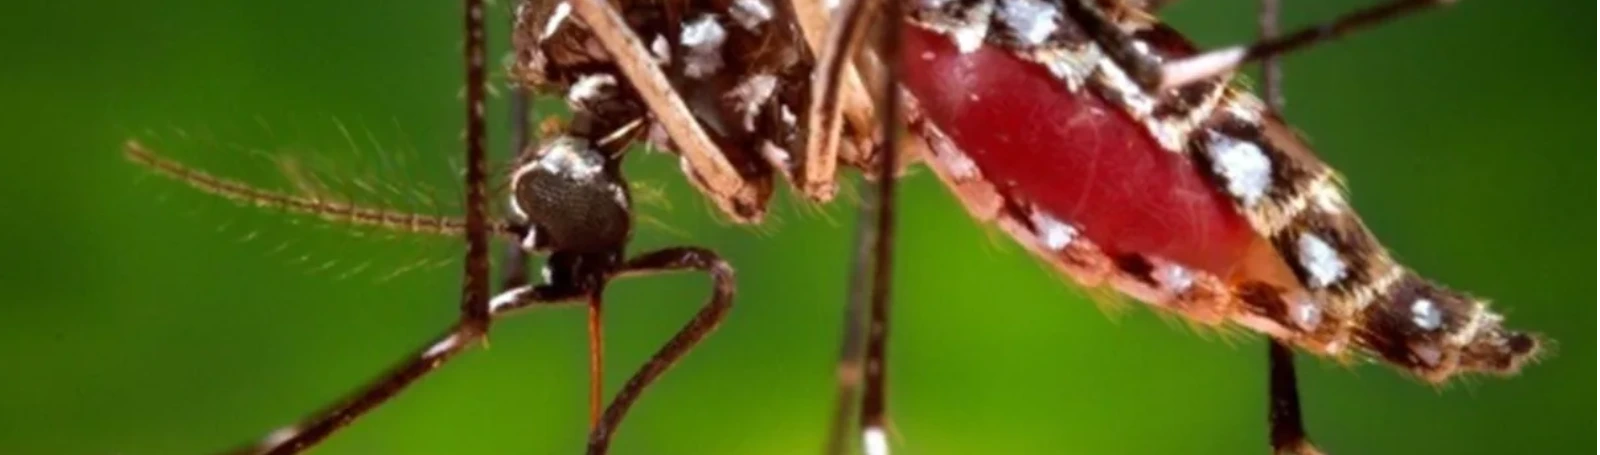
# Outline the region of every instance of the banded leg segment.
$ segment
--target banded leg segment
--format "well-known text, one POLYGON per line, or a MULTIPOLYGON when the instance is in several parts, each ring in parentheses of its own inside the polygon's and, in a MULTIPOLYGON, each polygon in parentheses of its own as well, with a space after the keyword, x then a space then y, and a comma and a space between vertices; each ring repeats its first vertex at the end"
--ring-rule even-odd
POLYGON ((1120 30, 1114 18, 1097 5, 1096 0, 1070 0, 1064 3, 1067 14, 1105 49, 1106 55, 1131 76, 1146 92, 1169 89, 1217 76, 1235 70, 1238 66, 1338 38, 1350 32, 1422 11, 1430 7, 1451 4, 1455 0, 1391 0, 1352 12, 1325 23, 1309 26, 1283 36, 1268 38, 1246 45, 1226 47, 1177 60, 1163 62, 1138 45, 1133 38, 1120 30))
MULTIPOLYGON (((879 53, 886 62, 887 72, 879 99, 884 144, 877 173, 878 209, 873 249, 873 281, 865 357, 864 390, 862 397, 861 420, 864 452, 870 455, 888 455, 889 449, 887 433, 887 351, 892 283, 893 258, 894 208, 896 199, 898 160, 900 153, 903 108, 899 83, 903 78, 903 36, 898 27, 887 27, 880 37, 879 53)), ((897 19, 905 16, 905 7, 900 0, 888 0, 883 8, 885 16, 897 19)))
POLYGON ((393 397, 420 378, 438 367, 471 344, 487 336, 492 319, 489 291, 489 239, 491 228, 487 213, 487 184, 486 129, 484 113, 486 93, 484 5, 482 0, 463 0, 463 13, 465 36, 463 51, 467 89, 466 123, 465 232, 467 247, 460 299, 461 318, 450 332, 346 400, 319 414, 306 424, 276 431, 251 451, 272 454, 294 454, 307 449, 393 397))
MULTIPOLYGON (((482 325, 462 321, 435 341, 425 346, 371 383, 337 404, 317 414, 311 420, 274 431, 256 446, 232 452, 242 454, 267 454, 278 455, 299 453, 309 448, 395 396, 419 379, 438 368, 474 343, 483 339, 487 334, 482 325)), ((559 292, 552 288, 522 288, 508 293, 516 293, 516 305, 495 305, 493 316, 499 316, 508 311, 534 306, 554 305, 577 301, 581 294, 559 292)), ((505 300, 502 296, 492 301, 505 300)))
POLYGON ((734 271, 730 265, 709 249, 691 247, 679 247, 659 250, 636 257, 624 263, 620 277, 674 271, 692 270, 706 272, 712 279, 712 293, 708 302, 626 382, 614 397, 590 435, 588 443, 588 453, 594 455, 605 454, 612 438, 627 412, 642 392, 714 330, 724 319, 732 305, 736 287, 734 271))

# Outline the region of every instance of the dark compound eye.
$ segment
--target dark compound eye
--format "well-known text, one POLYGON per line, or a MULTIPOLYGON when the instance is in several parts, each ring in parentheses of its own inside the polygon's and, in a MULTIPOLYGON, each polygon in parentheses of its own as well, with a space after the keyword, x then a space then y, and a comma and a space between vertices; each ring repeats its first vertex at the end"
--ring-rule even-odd
POLYGON ((512 196, 517 213, 534 225, 524 245, 530 248, 534 245, 546 246, 554 250, 584 253, 618 250, 625 245, 631 229, 630 196, 616 166, 588 141, 570 136, 558 136, 525 156, 512 176, 512 196), (544 236, 535 241, 534 235, 544 236))

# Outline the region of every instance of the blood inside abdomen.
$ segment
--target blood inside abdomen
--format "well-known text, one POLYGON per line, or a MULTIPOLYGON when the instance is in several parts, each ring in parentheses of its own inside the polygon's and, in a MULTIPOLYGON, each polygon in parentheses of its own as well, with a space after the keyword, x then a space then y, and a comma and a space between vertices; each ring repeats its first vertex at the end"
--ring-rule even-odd
POLYGON ((908 67, 903 85, 916 97, 924 117, 942 130, 977 166, 984 177, 1006 197, 1078 226, 1084 236, 1109 253, 1137 253, 1161 257, 1222 276, 1235 275, 1246 256, 1259 257, 1265 243, 1236 211, 1229 198, 1205 181, 1205 177, 1180 153, 1164 150, 1139 123, 1113 104, 1083 88, 1076 93, 1038 64, 1019 60, 1007 51, 986 46, 965 54, 958 51, 948 37, 912 26, 905 26, 904 62, 908 67))

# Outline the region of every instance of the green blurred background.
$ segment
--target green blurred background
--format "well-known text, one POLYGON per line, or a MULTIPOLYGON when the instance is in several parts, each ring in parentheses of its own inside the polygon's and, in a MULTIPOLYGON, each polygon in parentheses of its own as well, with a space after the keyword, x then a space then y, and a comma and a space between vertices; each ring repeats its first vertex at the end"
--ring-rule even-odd
MULTIPOLYGON (((365 176, 436 195, 419 199, 454 200, 449 160, 459 154, 458 2, 165 0, 146 2, 12 2, 0 27, 6 165, 0 168, 6 261, 0 264, 0 344, 12 347, 0 372, 0 454, 194 454, 246 442, 325 404, 425 342, 454 318, 460 248, 454 239, 355 238, 338 228, 235 206, 155 178, 119 158, 120 143, 133 136, 210 170, 268 184, 284 179, 277 167, 249 150, 289 156, 350 182, 365 176), (440 262, 384 280, 394 269, 419 261, 440 262), (357 138, 354 148, 339 134, 336 118, 357 138)), ((1289 57, 1287 115, 1347 177, 1367 221, 1407 263, 1444 282, 1493 298, 1515 326, 1543 331, 1559 341, 1555 355, 1514 380, 1474 379, 1435 389, 1376 365, 1345 367, 1302 357, 1302 386, 1310 430, 1332 454, 1588 453, 1596 309, 1588 288, 1589 166, 1587 95, 1590 3, 1473 0, 1289 57)), ((1265 364, 1261 339, 1192 331, 1132 303, 1110 313, 995 232, 976 226, 925 170, 906 179, 896 269, 891 401, 897 453, 1265 453, 1265 364)), ((807 454, 819 452, 830 405, 852 219, 847 203, 819 213, 780 195, 772 224, 752 229, 719 222, 663 155, 638 156, 631 165, 632 178, 669 196, 641 208, 653 220, 635 239, 638 249, 693 243, 722 251, 739 269, 739 302, 726 325, 637 404, 614 445, 616 454, 807 454)), ((576 453, 584 440, 586 369, 582 310, 529 314, 497 325, 491 349, 474 351, 327 443, 321 454, 576 453)), ((683 275, 624 282, 610 294, 607 386, 614 388, 702 303, 705 279, 683 275)), ((1252 37, 1253 4, 1242 0, 1186 0, 1163 14, 1205 46, 1252 37)), ((1290 0, 1287 23, 1302 24, 1355 8, 1353 3, 1290 0)), ((495 151, 505 151, 505 98, 496 100, 495 151)), ((497 26, 511 6, 495 4, 497 26)), ((491 32, 503 47, 506 26, 491 32)))

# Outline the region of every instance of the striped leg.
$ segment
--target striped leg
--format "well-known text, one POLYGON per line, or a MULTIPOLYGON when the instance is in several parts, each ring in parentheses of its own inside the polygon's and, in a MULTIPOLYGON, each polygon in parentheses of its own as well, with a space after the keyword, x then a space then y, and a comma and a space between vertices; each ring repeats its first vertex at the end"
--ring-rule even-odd
MULTIPOLYGON (((1302 419, 1293 351, 1290 347, 1276 340, 1269 340, 1268 352, 1269 374, 1269 400, 1268 409, 1269 439, 1274 455, 1311 455, 1320 453, 1309 441, 1302 419)), ((1284 103, 1282 92, 1282 74, 1279 58, 1270 55, 1262 58, 1262 95, 1272 110, 1281 113, 1284 103)), ((1259 40, 1268 41, 1275 39, 1279 32, 1280 0, 1261 0, 1258 18, 1259 40)))
POLYGON ((466 237, 468 243, 461 294, 461 316, 455 327, 370 385, 363 388, 347 399, 303 423, 275 431, 257 445, 246 450, 251 453, 287 454, 298 453, 314 445, 383 403, 475 342, 486 337, 491 323, 488 245, 491 227, 487 217, 484 101, 485 90, 483 0, 464 0, 464 55, 467 86, 466 127, 466 237))

